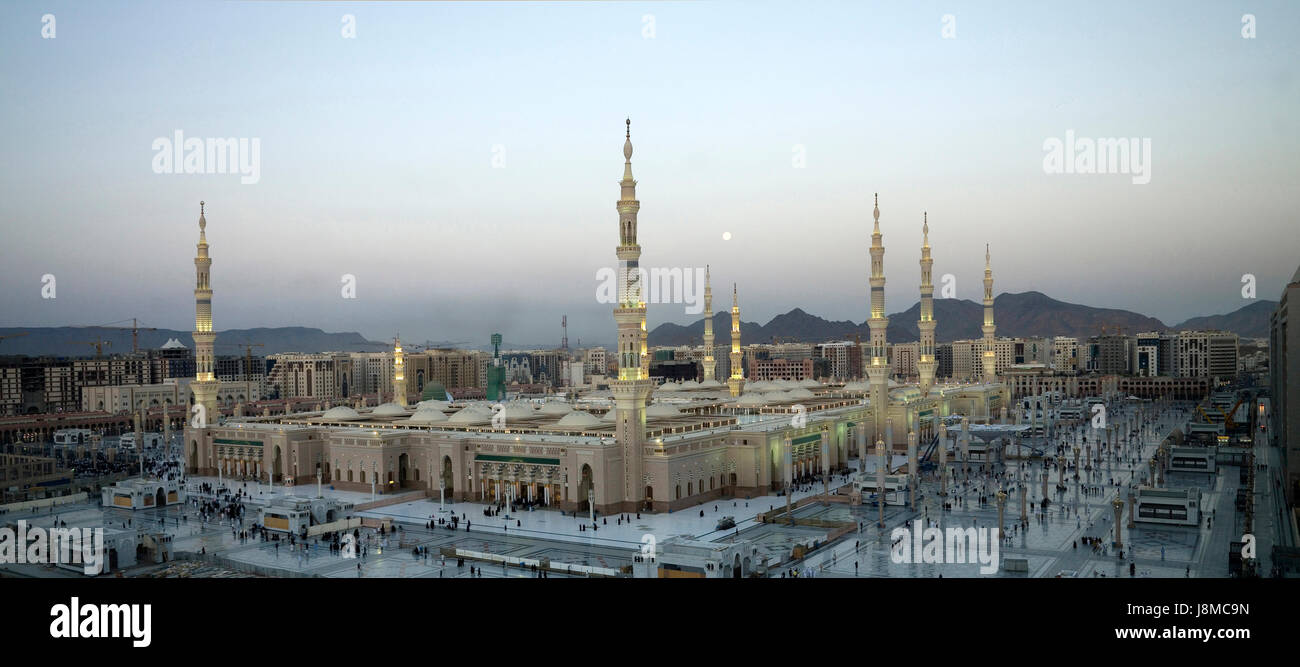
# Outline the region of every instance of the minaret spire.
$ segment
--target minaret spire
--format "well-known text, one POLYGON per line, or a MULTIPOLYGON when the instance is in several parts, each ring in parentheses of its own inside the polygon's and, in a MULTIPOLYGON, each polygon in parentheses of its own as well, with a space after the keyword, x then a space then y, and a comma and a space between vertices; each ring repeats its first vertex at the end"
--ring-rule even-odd
POLYGON ((927 397, 933 384, 937 362, 935 354, 935 344, 934 335, 937 324, 933 316, 932 260, 928 240, 928 213, 923 211, 923 238, 920 263, 921 273, 920 298, 920 317, 918 324, 920 339, 918 366, 922 396, 927 397))
POLYGON ((994 282, 991 266, 991 257, 988 244, 986 244, 986 264, 984 280, 984 297, 983 302, 984 310, 983 339, 984 347, 983 358, 984 382, 992 383, 997 382, 996 365, 995 335, 993 286, 994 282))
MULTIPOLYGON (((196 273, 196 284, 194 292, 196 305, 195 329, 192 335, 195 343, 195 379, 189 386, 195 397, 195 405, 202 409, 186 423, 196 424, 198 428, 216 424, 219 416, 216 400, 218 385, 215 378, 213 346, 216 336, 213 330, 211 305, 212 293, 210 275, 211 262, 206 234, 205 202, 201 201, 199 225, 200 232, 194 261, 196 273)), ((193 470, 198 468, 198 460, 193 463, 193 470)))
POLYGON ((880 213, 877 193, 873 213, 874 222, 870 252, 871 261, 870 288, 870 318, 868 322, 870 333, 870 364, 866 368, 871 390, 871 401, 877 438, 882 437, 888 399, 887 385, 890 369, 886 336, 888 319, 885 315, 885 276, 883 270, 884 249, 879 221, 880 213))
POLYGON ((395 336, 394 351, 394 365, 393 386, 394 400, 397 404, 405 407, 408 403, 407 390, 407 386, 404 377, 404 355, 400 340, 400 335, 395 336))
POLYGON ((737 286, 733 282, 733 304, 731 312, 731 342, 730 365, 731 370, 728 382, 731 397, 739 396, 743 390, 744 382, 743 368, 742 364, 743 356, 741 349, 740 315, 737 286))
POLYGON ((716 361, 714 357, 714 339, 710 266, 706 265, 706 283, 704 295, 705 305, 705 315, 703 341, 705 349, 702 365, 702 382, 715 381, 716 361))
MULTIPOLYGON (((610 382, 610 389, 615 402, 615 438, 623 468, 620 488, 614 489, 607 485, 595 489, 593 503, 604 511, 640 511, 645 509, 647 478, 645 474, 644 446, 645 442, 645 410, 653 391, 653 383, 649 377, 648 336, 646 326, 646 309, 642 294, 642 276, 639 264, 641 249, 637 240, 637 217, 640 205, 636 195, 636 182, 632 176, 631 159, 633 149, 630 139, 630 119, 627 119, 623 152, 625 158, 624 175, 620 183, 621 195, 615 206, 619 215, 619 244, 616 248, 616 256, 619 262, 619 282, 618 303, 613 311, 617 326, 618 379, 610 382)), ((579 503, 588 498, 576 498, 579 503)))

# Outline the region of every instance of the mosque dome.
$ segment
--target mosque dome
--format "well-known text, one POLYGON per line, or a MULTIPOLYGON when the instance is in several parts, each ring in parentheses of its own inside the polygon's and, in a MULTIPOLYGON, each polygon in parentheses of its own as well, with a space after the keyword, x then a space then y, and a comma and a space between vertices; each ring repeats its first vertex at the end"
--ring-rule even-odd
POLYGON ((766 401, 764 399, 763 395, 756 392, 750 392, 742 395, 736 402, 737 406, 748 407, 752 407, 765 405, 766 401))
POLYGON ((451 404, 444 400, 422 400, 417 405, 417 410, 424 409, 433 409, 441 411, 448 409, 451 404))
POLYGON ((806 388, 818 388, 823 387, 821 383, 813 379, 809 378, 805 378, 804 380, 799 381, 798 386, 806 388))
POLYGON ((360 415, 352 408, 345 406, 338 406, 325 411, 321 416, 322 419, 336 421, 347 421, 360 419, 360 415))
POLYGON ((389 402, 378 406, 371 411, 370 415, 376 417, 385 416, 401 416, 406 414, 405 408, 393 402, 389 402))
POLYGON ((539 410, 540 414, 549 415, 566 415, 573 412, 573 408, 568 403, 560 401, 548 401, 539 410))
POLYGON ((811 391, 803 387, 799 387, 786 392, 790 398, 801 399, 810 399, 815 397, 811 391))
POLYGON ((601 418, 601 421, 607 423, 612 423, 616 421, 616 411, 614 408, 610 408, 601 418))
MULTIPOLYGON (((530 419, 536 416, 536 412, 530 404, 518 402, 512 402, 504 406, 503 410, 505 419, 509 420, 524 419, 530 419)), ((488 413, 490 418, 492 413, 488 413)))
POLYGON ((441 410, 430 407, 420 407, 407 421, 415 423, 427 423, 448 421, 448 417, 441 410))
POLYGON ((445 401, 447 396, 447 391, 443 384, 436 381, 431 381, 426 383, 421 394, 421 401, 435 400, 445 401))
POLYGON ((653 417, 657 418, 678 416, 681 414, 679 408, 671 404, 659 403, 655 403, 646 409, 645 413, 647 417, 653 417))
POLYGON ((698 389, 700 386, 698 382, 694 380, 686 380, 681 383, 680 387, 684 390, 691 389, 698 389))
POLYGON ((461 410, 452 415, 448 420, 449 423, 460 424, 481 424, 490 421, 491 415, 483 410, 475 407, 469 407, 461 410))
POLYGON ((703 381, 699 383, 699 388, 719 388, 725 386, 718 381, 714 379, 709 379, 703 381))
POLYGON ((558 421, 556 426, 570 428, 584 428, 598 426, 602 423, 602 420, 585 411, 571 411, 558 421))

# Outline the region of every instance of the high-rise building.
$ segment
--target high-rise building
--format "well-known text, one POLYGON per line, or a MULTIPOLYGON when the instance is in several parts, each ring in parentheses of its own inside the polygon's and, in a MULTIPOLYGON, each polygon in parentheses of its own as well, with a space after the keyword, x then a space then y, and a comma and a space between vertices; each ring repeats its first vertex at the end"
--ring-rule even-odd
POLYGON ((1269 361, 1271 404, 1268 426, 1269 443, 1280 448, 1285 478, 1284 491, 1288 505, 1295 506, 1300 500, 1300 326, 1289 326, 1289 307, 1294 304, 1300 305, 1300 269, 1298 269, 1284 288, 1278 304, 1270 318, 1269 361))

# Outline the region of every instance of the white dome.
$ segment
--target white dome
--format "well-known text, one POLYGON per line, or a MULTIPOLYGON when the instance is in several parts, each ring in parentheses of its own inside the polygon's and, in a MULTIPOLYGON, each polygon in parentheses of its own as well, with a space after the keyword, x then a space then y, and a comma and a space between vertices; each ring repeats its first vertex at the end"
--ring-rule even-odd
POLYGON ((352 408, 345 406, 338 406, 325 411, 321 416, 322 419, 336 421, 347 421, 360 419, 360 415, 352 408))
POLYGON ((645 413, 647 417, 654 417, 658 418, 680 416, 680 409, 670 404, 660 403, 655 403, 646 409, 645 413))
POLYGON ((415 412, 407 421, 417 423, 427 423, 447 421, 448 417, 440 410, 427 407, 422 407, 415 412))
POLYGON ((696 389, 700 387, 700 385, 697 381, 693 380, 685 380, 680 384, 680 388, 684 390, 689 389, 696 389))
POLYGON ((790 398, 801 399, 810 399, 815 397, 811 391, 805 388, 799 387, 786 392, 790 398))
POLYGON ((444 400, 430 399, 432 400, 422 401, 417 404, 417 409, 430 408, 441 411, 446 410, 451 404, 444 400))
POLYGON ((736 402, 738 406, 760 406, 766 403, 762 394, 751 392, 742 395, 736 402))
POLYGON ((755 392, 762 392, 778 390, 780 387, 774 383, 769 381, 759 381, 748 385, 748 389, 755 392))
POLYGON ((551 401, 544 404, 539 411, 543 415, 565 415, 573 412, 572 406, 567 403, 560 401, 551 401))
POLYGON ((582 428, 598 426, 602 423, 602 421, 586 411, 571 411, 558 421, 556 426, 563 427, 582 428))
POLYGON ((770 402, 774 402, 787 401, 791 399, 788 393, 783 391, 771 391, 762 394, 763 399, 770 402))
MULTIPOLYGON (((537 413, 529 403, 511 402, 503 407, 504 416, 507 420, 528 419, 535 417, 537 413)), ((497 411, 488 412, 489 417, 497 411)))
POLYGON ((667 381, 659 387, 659 391, 678 391, 681 387, 676 383, 671 381, 667 381))
POLYGON ((405 408, 393 402, 389 402, 378 406, 371 411, 370 416, 399 416, 407 414, 405 408))
POLYGON ((804 380, 799 381, 798 386, 805 388, 818 388, 823 387, 821 383, 813 379, 809 378, 805 378, 804 380))
POLYGON ((714 388, 723 387, 724 385, 718 381, 714 379, 710 379, 699 383, 699 387, 704 388, 714 388))
POLYGON ((777 379, 774 384, 779 387, 784 388, 789 388, 798 387, 797 383, 792 380, 786 379, 777 379))
POLYGON ((458 411, 447 420, 451 423, 460 424, 481 424, 490 421, 491 415, 480 409, 475 409, 475 406, 458 411))

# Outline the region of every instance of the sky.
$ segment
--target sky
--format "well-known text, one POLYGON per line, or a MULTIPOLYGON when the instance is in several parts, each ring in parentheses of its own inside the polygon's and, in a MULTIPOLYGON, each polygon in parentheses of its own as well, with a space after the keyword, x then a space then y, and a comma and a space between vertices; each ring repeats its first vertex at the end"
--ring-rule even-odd
MULTIPOLYGON (((1253 276, 1258 298, 1276 299, 1300 262, 1296 215, 1300 46, 1300 4, 1289 2, 696 2, 422 2, 102 2, 0 3, 0 249, 0 326, 96 325, 136 317, 146 325, 191 330, 198 203, 206 200, 215 329, 305 325, 385 339, 486 342, 492 331, 520 344, 559 344, 561 315, 568 314, 570 341, 610 343, 616 335, 610 306, 597 299, 599 269, 614 266, 625 119, 631 117, 643 268, 710 268, 722 311, 738 283, 744 320, 762 322, 796 307, 833 320, 867 318, 872 195, 879 192, 889 313, 917 301, 922 214, 928 214, 936 286, 948 275, 958 298, 981 299, 985 243, 991 244, 996 293, 1038 290, 1063 301, 1133 310, 1171 323, 1243 307, 1243 275, 1253 276), (1126 173, 1048 173, 1048 145, 1072 137, 1141 139, 1149 183, 1126 173), (257 182, 240 173, 167 173, 156 140, 185 137, 257 140, 257 182), (343 298, 344 275, 355 277, 355 298, 343 298)), ((681 303, 650 305, 649 325, 697 320, 681 303)))

